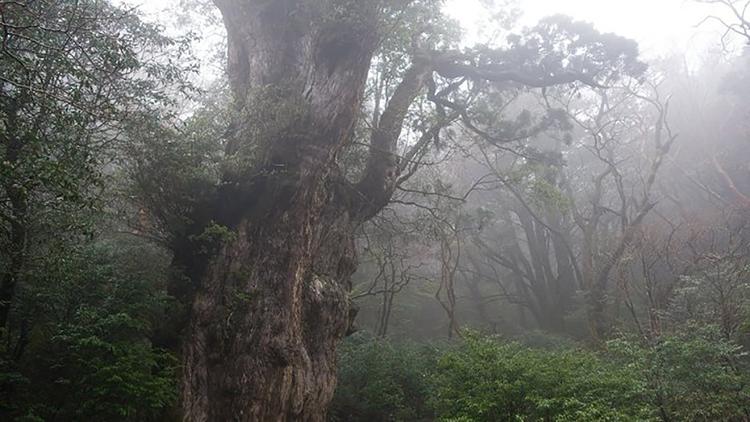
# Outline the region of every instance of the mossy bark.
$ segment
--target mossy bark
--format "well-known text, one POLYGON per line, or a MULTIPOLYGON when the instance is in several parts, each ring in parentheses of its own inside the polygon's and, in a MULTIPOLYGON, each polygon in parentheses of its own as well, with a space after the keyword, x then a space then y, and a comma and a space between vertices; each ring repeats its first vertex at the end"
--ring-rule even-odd
MULTIPOLYGON (((184 345, 183 413, 187 421, 323 421, 335 387, 335 349, 350 323, 349 278, 355 268, 354 231, 365 215, 356 204, 356 189, 342 178, 336 166, 336 156, 350 141, 373 51, 376 46, 377 2, 280 0, 276 1, 216 0, 228 30, 229 76, 237 103, 238 122, 227 149, 228 163, 221 188, 210 205, 207 219, 227 227, 233 234, 191 274, 195 287, 184 345)), ((176 262, 190 263, 192 250, 185 248, 185 257, 176 257, 176 262)))

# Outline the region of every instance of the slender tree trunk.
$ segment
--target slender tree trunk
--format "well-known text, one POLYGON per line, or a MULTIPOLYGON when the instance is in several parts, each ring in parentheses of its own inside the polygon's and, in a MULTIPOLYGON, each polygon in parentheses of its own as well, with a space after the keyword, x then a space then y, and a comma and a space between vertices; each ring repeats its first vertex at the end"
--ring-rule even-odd
MULTIPOLYGON (((27 233, 26 228, 23 223, 15 221, 11 223, 10 235, 9 256, 7 265, 2 271, 0 278, 0 333, 3 329, 7 329, 10 316, 10 312, 15 296, 16 289, 25 264, 27 233)), ((15 212, 22 208, 22 214, 25 214, 25 199, 16 200, 22 198, 23 194, 14 193, 12 187, 10 191, 11 202, 15 212)))
POLYGON ((11 229, 9 253, 9 261, 7 267, 3 269, 0 279, 0 330, 8 328, 8 322, 13 301, 15 297, 15 293, 25 262, 27 233, 23 223, 12 222, 11 229))
MULTIPOLYGON (((0 270, 0 333, 9 328, 8 324, 17 286, 21 277, 26 261, 28 234, 27 220, 28 208, 28 195, 20 180, 13 177, 10 177, 3 181, 5 190, 10 206, 9 240, 7 254, 7 260, 5 267, 0 270)), ((1 138, 4 149, 4 160, 9 168, 14 168, 21 156, 24 145, 18 133, 17 126, 17 104, 13 101, 7 111, 8 115, 4 136, 1 138)))

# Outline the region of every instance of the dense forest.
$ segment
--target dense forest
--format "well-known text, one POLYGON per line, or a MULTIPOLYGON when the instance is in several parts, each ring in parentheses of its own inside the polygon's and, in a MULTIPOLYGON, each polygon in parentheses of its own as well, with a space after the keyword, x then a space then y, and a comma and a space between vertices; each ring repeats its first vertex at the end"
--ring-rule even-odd
POLYGON ((573 16, 555 14, 527 24, 524 0, 475 1, 484 30, 470 33, 440 0, 174 0, 158 17, 116 0, 0 0, 0 420, 38 421, 750 421, 750 0, 689 0, 702 11, 692 30, 711 29, 713 38, 699 51, 668 50, 646 55, 640 43, 573 16))

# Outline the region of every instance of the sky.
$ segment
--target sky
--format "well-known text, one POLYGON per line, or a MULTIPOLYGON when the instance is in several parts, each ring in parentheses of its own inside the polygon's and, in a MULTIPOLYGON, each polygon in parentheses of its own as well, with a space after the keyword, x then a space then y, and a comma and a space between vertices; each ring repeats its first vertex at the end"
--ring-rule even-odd
MULTIPOLYGON (((522 11, 521 24, 531 25, 542 17, 562 13, 577 19, 593 23, 599 31, 616 33, 637 40, 645 57, 655 57, 666 54, 670 51, 687 52, 713 45, 719 46, 722 33, 717 24, 710 22, 698 25, 707 15, 716 11, 712 7, 689 0, 518 0, 522 11)), ((476 23, 484 13, 480 0, 447 0, 447 12, 461 22, 469 37, 476 37, 476 23)))
MULTIPOLYGON (((569 15, 577 19, 593 23, 600 31, 616 33, 637 40, 644 58, 655 58, 675 51, 680 53, 702 51, 709 47, 719 47, 722 32, 718 23, 710 22, 698 25, 707 15, 717 12, 711 6, 697 3, 692 0, 517 0, 523 13, 521 25, 531 25, 545 16, 561 13, 569 15)), ((462 25, 469 43, 473 40, 482 41, 479 29, 482 16, 486 16, 486 10, 481 6, 482 0, 446 0, 446 12, 458 20, 462 25)), ((140 6, 145 13, 157 20, 159 11, 178 4, 180 0, 127 0, 128 4, 140 6)))

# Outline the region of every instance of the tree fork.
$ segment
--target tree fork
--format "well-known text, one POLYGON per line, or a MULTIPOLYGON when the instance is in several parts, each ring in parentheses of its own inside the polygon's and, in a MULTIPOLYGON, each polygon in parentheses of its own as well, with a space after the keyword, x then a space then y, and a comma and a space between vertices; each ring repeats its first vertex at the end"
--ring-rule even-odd
MULTIPOLYGON (((359 112, 370 63, 380 39, 379 28, 385 1, 343 0, 214 0, 223 16, 228 36, 228 71, 238 116, 227 146, 223 182, 213 199, 209 199, 185 243, 175 249, 175 263, 192 264, 189 325, 183 345, 183 408, 185 421, 323 421, 335 387, 335 347, 348 330, 352 313, 349 301, 350 277, 356 266, 353 236, 356 227, 386 206, 398 183, 415 169, 398 161, 395 148, 409 107, 426 88, 432 86, 428 99, 433 102, 458 88, 460 81, 435 93, 432 73, 451 80, 453 76, 539 86, 576 82, 594 85, 595 69, 572 70, 562 65, 558 72, 534 70, 513 55, 498 54, 499 63, 481 66, 465 54, 455 52, 416 52, 371 134, 369 158, 359 183, 349 183, 336 166, 337 155, 352 142, 353 128, 359 112), (223 237, 204 259, 194 241, 216 222, 223 237)), ((592 38, 591 46, 617 70, 632 64, 638 49, 628 41, 611 50, 602 49, 606 41, 592 38)), ((460 106, 447 100, 441 107, 451 108, 449 115, 470 118, 460 106)), ((426 134, 432 137, 453 119, 445 118, 426 134)), ((426 144, 421 140, 406 157, 414 157, 426 144)), ((564 28, 572 24, 562 19, 564 28)))

